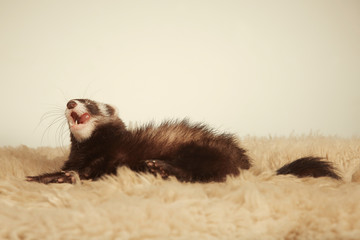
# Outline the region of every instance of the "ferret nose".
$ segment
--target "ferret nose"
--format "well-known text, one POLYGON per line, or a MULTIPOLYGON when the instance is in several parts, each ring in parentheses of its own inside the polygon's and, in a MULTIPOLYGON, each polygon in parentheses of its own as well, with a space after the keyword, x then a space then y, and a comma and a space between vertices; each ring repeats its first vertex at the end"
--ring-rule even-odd
POLYGON ((77 105, 78 104, 74 101, 72 100, 67 103, 67 107, 68 109, 72 109, 76 107, 77 105))

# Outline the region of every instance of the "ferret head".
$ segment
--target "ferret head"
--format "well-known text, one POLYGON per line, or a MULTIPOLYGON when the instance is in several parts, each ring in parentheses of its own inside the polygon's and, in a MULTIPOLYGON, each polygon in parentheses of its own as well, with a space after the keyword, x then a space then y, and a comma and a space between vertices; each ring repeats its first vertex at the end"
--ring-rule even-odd
POLYGON ((100 103, 87 99, 74 99, 67 102, 67 107, 65 113, 68 123, 70 131, 78 142, 81 142, 91 137, 92 134, 98 125, 102 123, 106 123, 110 121, 118 118, 116 108, 107 104, 100 103))

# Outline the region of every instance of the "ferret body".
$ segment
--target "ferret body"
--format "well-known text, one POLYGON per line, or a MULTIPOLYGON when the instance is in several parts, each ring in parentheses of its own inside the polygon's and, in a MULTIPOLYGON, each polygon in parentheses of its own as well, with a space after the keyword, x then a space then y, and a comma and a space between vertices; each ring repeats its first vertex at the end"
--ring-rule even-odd
MULTIPOLYGON (((156 126, 151 124, 132 130, 128 130, 123 122, 118 116, 116 108, 108 104, 99 103, 88 99, 75 99, 68 102, 65 113, 70 128, 71 148, 69 157, 63 166, 60 172, 48 173, 38 176, 27 177, 27 181, 36 181, 44 183, 74 183, 75 179, 71 172, 76 172, 81 179, 87 179, 96 180, 107 174, 116 174, 119 167, 125 166, 137 172, 148 172, 161 175, 164 179, 174 175, 179 181, 199 182, 224 181, 228 175, 236 176, 240 174, 240 169, 248 169, 252 166, 245 150, 240 147, 236 138, 230 134, 219 134, 202 124, 191 124, 187 121, 168 121, 156 126)), ((293 174, 300 177, 308 176, 317 177, 326 176, 339 179, 330 163, 323 161, 319 158, 307 157, 295 161, 279 169, 276 174, 293 174)))

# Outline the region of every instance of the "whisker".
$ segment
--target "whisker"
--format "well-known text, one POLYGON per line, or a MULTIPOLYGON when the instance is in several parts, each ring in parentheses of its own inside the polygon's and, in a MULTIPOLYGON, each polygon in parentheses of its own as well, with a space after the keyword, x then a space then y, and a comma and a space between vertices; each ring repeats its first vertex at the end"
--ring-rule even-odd
POLYGON ((51 128, 56 124, 60 123, 59 122, 64 120, 64 116, 62 114, 61 116, 57 115, 57 117, 53 119, 50 123, 46 128, 42 136, 41 141, 42 142, 43 142, 45 135, 49 133, 51 128))
POLYGON ((61 127, 63 124, 63 120, 58 126, 55 133, 56 139, 56 144, 59 145, 61 144, 61 138, 60 140, 61 136, 60 131, 61 131, 61 127))
POLYGON ((94 81, 95 80, 91 81, 90 81, 85 89, 85 92, 84 90, 82 98, 86 98, 87 93, 90 87, 94 81))
POLYGON ((64 141, 66 136, 69 136, 65 133, 67 133, 65 126, 66 126, 66 120, 64 120, 59 126, 57 130, 58 141, 58 145, 60 145, 62 150, 63 150, 63 153, 65 148, 64 141))
POLYGON ((45 122, 43 121, 45 121, 50 118, 63 116, 63 113, 58 112, 60 111, 54 110, 52 111, 50 111, 42 115, 37 125, 34 129, 33 132, 36 132, 40 126, 41 125, 45 122))
POLYGON ((61 150, 63 146, 62 147, 61 138, 61 134, 59 134, 59 133, 62 123, 57 127, 55 135, 56 142, 56 146, 60 146, 61 150))
POLYGON ((50 118, 52 118, 57 117, 55 118, 63 117, 63 115, 58 113, 47 113, 45 114, 41 117, 39 125, 40 124, 41 124, 46 120, 50 118))
MULTIPOLYGON (((65 115, 65 110, 63 104, 59 105, 60 104, 47 104, 50 110, 42 114, 37 125, 34 130, 34 132, 38 130, 42 125, 45 128, 42 130, 41 141, 42 145, 44 143, 45 139, 50 140, 49 136, 54 133, 53 139, 49 142, 55 143, 58 146, 64 147, 65 138, 64 134, 66 133, 65 128, 66 130, 67 121, 65 115)), ((58 89, 62 94, 66 103, 66 97, 64 92, 60 89, 58 89)))
POLYGON ((63 98, 64 102, 68 102, 69 98, 70 97, 67 97, 65 93, 61 88, 57 88, 58 92, 59 90, 63 98))

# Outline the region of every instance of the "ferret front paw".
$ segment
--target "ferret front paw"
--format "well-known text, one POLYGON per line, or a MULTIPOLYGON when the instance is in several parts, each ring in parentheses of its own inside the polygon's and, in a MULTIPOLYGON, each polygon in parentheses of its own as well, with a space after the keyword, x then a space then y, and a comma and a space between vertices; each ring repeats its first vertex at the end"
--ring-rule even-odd
POLYGON ((60 172, 45 174, 37 176, 27 176, 26 179, 27 181, 32 182, 37 182, 46 184, 53 183, 67 183, 74 184, 80 181, 79 177, 77 173, 73 171, 63 171, 61 172, 60 172))

